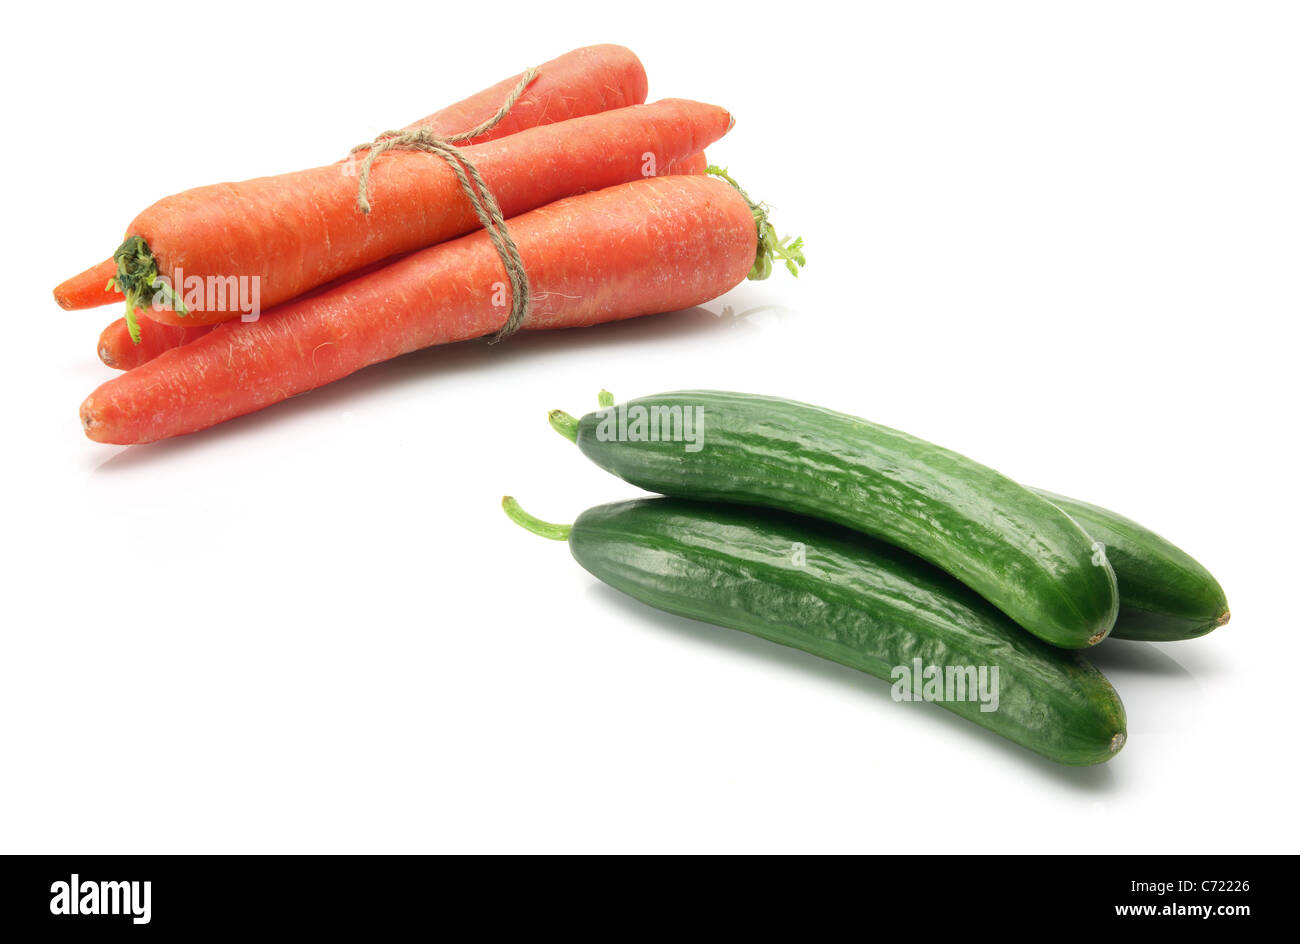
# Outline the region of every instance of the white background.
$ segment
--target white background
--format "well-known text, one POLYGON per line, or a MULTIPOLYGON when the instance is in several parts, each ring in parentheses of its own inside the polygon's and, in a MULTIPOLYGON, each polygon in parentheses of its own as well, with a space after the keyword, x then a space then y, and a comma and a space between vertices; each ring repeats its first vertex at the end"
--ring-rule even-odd
POLYGON ((137 37, 114 6, 38 7, 4 62, 8 287, 0 697, 0 847, 9 852, 506 850, 1297 851, 1295 695, 1300 646, 1295 603, 1294 362, 1300 244, 1300 21, 1287 3, 710 4, 704 6, 368 3, 167 5, 137 37), (810 265, 796 282, 781 272, 696 310, 606 327, 425 351, 208 432, 144 448, 103 447, 82 437, 78 403, 112 373, 95 359, 97 332, 117 311, 62 312, 49 297, 53 284, 112 251, 129 219, 156 198, 191 186, 326 163, 352 145, 580 44, 623 42, 642 57, 654 97, 690 96, 730 107, 739 124, 710 154, 773 206, 779 228, 806 236, 810 265), (635 490, 598 470, 546 426, 548 408, 587 412, 604 385, 623 398, 692 385, 785 395, 866 416, 952 447, 1025 481, 1118 509, 1179 542, 1218 575, 1232 603, 1233 623, 1203 640, 1166 646, 1110 641, 1095 653, 1129 709, 1129 746, 1103 768, 1064 770, 932 706, 893 704, 884 683, 766 642, 657 613, 596 583, 564 549, 516 529, 497 509, 504 492, 556 521, 635 490))

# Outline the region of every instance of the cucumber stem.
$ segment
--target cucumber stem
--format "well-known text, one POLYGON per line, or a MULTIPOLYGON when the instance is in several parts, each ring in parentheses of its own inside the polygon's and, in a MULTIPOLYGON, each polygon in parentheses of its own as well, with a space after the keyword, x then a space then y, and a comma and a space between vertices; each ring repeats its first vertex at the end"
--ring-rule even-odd
POLYGON ((797 278, 799 268, 806 264, 802 238, 779 238, 769 221, 767 205, 753 201, 746 192, 729 174, 728 169, 708 164, 706 173, 724 180, 737 190, 749 205, 758 231, 756 258, 747 278, 751 280, 763 280, 771 275, 774 259, 783 259, 787 270, 797 278))
POLYGON ((572 528, 572 524, 556 524, 543 521, 526 512, 512 496, 505 496, 502 500, 502 508, 510 519, 525 529, 544 538, 561 541, 567 541, 572 528))
POLYGON ((552 410, 548 415, 548 420, 553 428, 575 444, 577 440, 578 420, 574 417, 561 410, 552 410))
POLYGON ((613 394, 606 390, 602 389, 598 394, 598 404, 602 409, 611 407, 615 404, 615 399, 613 394))

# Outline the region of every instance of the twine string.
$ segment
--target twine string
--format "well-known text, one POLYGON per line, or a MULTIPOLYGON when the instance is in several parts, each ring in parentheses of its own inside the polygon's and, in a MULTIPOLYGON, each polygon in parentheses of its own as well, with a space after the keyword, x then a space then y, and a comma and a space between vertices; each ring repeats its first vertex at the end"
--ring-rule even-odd
POLYGON ((525 323, 531 306, 531 288, 517 246, 509 232, 499 204, 472 162, 456 144, 480 136, 493 128, 503 120, 539 73, 535 68, 529 68, 493 116, 470 130, 446 137, 438 137, 428 127, 384 132, 375 139, 352 148, 350 152, 368 151, 360 165, 357 199, 358 207, 363 214, 370 213, 369 185, 373 162, 382 154, 393 149, 422 151, 440 157, 451 168, 504 266, 511 291, 511 307, 506 322, 489 340, 494 343, 514 333, 525 323))

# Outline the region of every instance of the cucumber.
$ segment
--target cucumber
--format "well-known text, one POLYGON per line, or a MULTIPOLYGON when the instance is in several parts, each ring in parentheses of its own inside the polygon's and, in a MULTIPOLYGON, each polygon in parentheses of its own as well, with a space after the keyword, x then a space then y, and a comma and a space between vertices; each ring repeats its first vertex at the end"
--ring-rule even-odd
POLYGON ((1039 489, 1032 489, 1071 516, 1095 540, 1102 544, 1118 580, 1119 612, 1111 637, 1147 641, 1173 641, 1200 637, 1229 622, 1230 610, 1222 587, 1204 567, 1178 547, 1138 523, 1109 510, 1039 489))
POLYGON ((1056 506, 984 465, 910 435, 851 416, 784 399, 714 391, 684 391, 642 398, 575 419, 556 410, 550 421, 599 466, 644 489, 677 497, 765 506, 832 521, 904 548, 963 581, 1040 639, 1063 648, 1083 648, 1100 642, 1110 631, 1119 609, 1115 575, 1084 530, 1056 506))
POLYGON ((941 671, 986 667, 986 679, 996 679, 996 710, 987 711, 975 700, 937 700, 941 706, 1060 764, 1088 765, 1106 761, 1122 747, 1127 734, 1124 706, 1108 680, 1079 654, 1051 647, 1027 634, 999 610, 958 581, 904 551, 828 523, 763 509, 654 497, 601 506, 583 512, 571 527, 538 522, 507 498, 504 506, 513 519, 543 536, 567 540, 573 557, 597 578, 643 602, 675 614, 742 631, 893 681, 896 696, 923 691, 915 672, 908 681, 897 667, 938 666, 941 671))

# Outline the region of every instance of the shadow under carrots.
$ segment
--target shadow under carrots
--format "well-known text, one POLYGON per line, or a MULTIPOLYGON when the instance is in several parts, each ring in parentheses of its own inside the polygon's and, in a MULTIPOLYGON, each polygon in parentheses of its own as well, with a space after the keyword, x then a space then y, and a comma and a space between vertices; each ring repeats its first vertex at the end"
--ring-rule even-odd
POLYGON ((725 304, 716 311, 700 306, 661 314, 638 317, 589 327, 520 332, 496 345, 477 339, 423 349, 371 366, 319 388, 198 432, 153 443, 116 447, 117 452, 94 466, 94 473, 121 473, 194 450, 210 447, 274 423, 283 422, 300 413, 337 408, 340 403, 421 380, 433 374, 446 378, 462 371, 494 369, 553 354, 556 350, 575 351, 619 345, 638 345, 669 337, 733 330, 744 326, 748 318, 765 312, 788 313, 784 306, 762 305, 738 310, 725 304))

